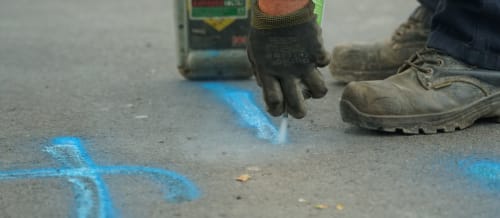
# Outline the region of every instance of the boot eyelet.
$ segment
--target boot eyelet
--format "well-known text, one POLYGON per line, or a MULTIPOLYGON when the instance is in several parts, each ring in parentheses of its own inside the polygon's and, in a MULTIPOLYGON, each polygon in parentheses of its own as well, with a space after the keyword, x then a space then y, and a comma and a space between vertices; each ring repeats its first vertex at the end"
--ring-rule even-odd
POLYGON ((438 66, 443 66, 445 63, 446 62, 442 59, 438 59, 438 66))
POLYGON ((427 71, 428 74, 433 74, 434 73, 434 69, 432 68, 428 68, 427 71))

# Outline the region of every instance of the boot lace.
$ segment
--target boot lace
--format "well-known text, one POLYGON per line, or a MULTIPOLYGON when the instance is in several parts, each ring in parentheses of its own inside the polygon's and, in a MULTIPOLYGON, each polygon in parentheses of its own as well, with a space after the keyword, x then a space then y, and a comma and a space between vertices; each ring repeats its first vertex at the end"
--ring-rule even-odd
POLYGON ((436 50, 428 48, 425 48, 424 50, 418 51, 399 68, 398 73, 401 73, 406 70, 410 68, 412 68, 420 72, 424 73, 429 74, 433 72, 433 68, 424 67, 424 64, 437 65, 441 65, 443 64, 443 60, 434 58, 429 58, 430 54, 435 54, 439 53, 436 50))

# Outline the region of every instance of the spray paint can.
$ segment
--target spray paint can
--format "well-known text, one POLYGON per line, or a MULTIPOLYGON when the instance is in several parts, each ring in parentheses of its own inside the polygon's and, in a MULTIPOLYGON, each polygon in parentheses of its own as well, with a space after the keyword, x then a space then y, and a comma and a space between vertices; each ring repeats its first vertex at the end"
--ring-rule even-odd
POLYGON ((314 13, 317 15, 317 21, 320 26, 322 24, 324 9, 324 0, 312 0, 315 5, 314 13))
POLYGON ((214 79, 244 79, 249 78, 253 75, 251 71, 246 52, 247 36, 250 24, 250 11, 252 0, 175 0, 177 29, 178 35, 178 68, 180 73, 186 78, 191 80, 214 79))

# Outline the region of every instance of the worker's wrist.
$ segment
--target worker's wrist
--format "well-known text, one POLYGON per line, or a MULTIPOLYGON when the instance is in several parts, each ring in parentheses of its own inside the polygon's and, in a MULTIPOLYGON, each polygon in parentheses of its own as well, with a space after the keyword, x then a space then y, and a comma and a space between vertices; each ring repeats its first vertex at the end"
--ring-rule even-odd
POLYGON ((315 19, 314 8, 314 3, 310 0, 304 7, 291 13, 283 15, 271 15, 263 12, 260 8, 258 3, 253 4, 252 23, 252 27, 259 29, 267 29, 282 28, 296 25, 308 22, 309 21, 315 19))
POLYGON ((258 5, 262 12, 263 12, 270 15, 277 16, 289 14, 300 9, 304 8, 311 0, 259 0, 258 5))

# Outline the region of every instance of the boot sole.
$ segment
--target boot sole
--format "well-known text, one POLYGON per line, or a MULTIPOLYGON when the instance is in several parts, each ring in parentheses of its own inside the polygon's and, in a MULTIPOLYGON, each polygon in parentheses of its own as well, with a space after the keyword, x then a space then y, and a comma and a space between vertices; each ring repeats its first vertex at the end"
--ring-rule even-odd
POLYGON ((331 65, 330 69, 332 77, 337 80, 341 82, 348 83, 354 81, 361 81, 380 80, 384 79, 395 74, 397 70, 397 68, 393 69, 383 70, 372 70, 368 71, 358 70, 352 70, 338 69, 334 67, 331 67, 334 65, 331 65))
POLYGON ((352 103, 347 100, 341 100, 340 105, 341 116, 343 121, 349 123, 365 128, 375 130, 387 132, 401 132, 407 134, 434 134, 442 132, 453 132, 457 130, 461 130, 473 125, 475 121, 481 118, 495 118, 496 122, 500 123, 500 93, 495 94, 481 99, 468 105, 452 110, 444 112, 418 115, 372 115, 359 111, 352 103))

